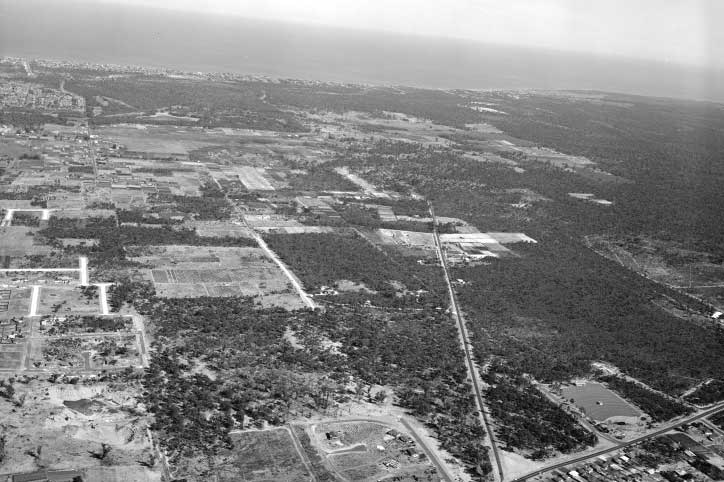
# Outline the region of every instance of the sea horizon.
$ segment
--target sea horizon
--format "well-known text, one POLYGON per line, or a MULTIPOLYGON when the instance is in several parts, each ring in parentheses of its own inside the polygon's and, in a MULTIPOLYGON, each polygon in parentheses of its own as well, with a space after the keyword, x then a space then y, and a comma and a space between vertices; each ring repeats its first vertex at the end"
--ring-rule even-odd
POLYGON ((19 5, 5 5, 0 13, 0 56, 8 56, 106 64, 130 65, 190 72, 228 72, 234 74, 315 81, 404 86, 438 89, 503 90, 590 90, 659 97, 724 102, 724 72, 632 59, 605 57, 541 49, 483 44, 467 41, 405 36, 381 32, 356 31, 233 17, 223 17, 153 9, 137 9, 114 5, 99 5, 91 11, 81 2, 49 3, 43 0, 28 0, 19 5), (62 10, 66 22, 56 21, 62 10))

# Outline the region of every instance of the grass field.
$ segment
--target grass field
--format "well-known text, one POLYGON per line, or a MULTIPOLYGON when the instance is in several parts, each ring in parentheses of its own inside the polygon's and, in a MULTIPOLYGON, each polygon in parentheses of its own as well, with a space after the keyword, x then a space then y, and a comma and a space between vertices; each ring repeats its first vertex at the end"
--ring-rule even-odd
POLYGON ((34 236, 27 234, 35 230, 32 228, 21 226, 0 227, 0 235, 2 238, 2 243, 0 243, 0 256, 21 257, 33 253, 34 236))
POLYGON ((174 127, 170 126, 146 126, 140 129, 129 125, 98 128, 99 135, 110 140, 121 144, 131 151, 146 152, 154 154, 176 154, 187 155, 190 151, 225 142, 221 140, 212 138, 206 135, 199 129, 174 127))
POLYGON ((573 399, 576 406, 583 410, 586 415, 597 421, 604 421, 612 417, 637 417, 643 414, 640 411, 600 383, 592 382, 588 382, 583 385, 566 386, 562 388, 563 396, 567 399, 573 399))
POLYGON ((304 466, 287 429, 276 429, 256 432, 246 432, 231 434, 234 448, 230 455, 234 457, 232 463, 224 467, 219 471, 218 480, 222 482, 300 482, 312 480, 311 476, 304 466))

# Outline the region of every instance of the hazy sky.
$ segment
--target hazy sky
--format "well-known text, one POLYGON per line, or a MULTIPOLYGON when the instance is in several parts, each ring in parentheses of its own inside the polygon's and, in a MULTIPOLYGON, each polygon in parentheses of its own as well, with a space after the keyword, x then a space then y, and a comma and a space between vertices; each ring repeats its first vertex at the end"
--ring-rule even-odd
POLYGON ((211 12, 257 18, 371 30, 380 30, 440 37, 461 38, 491 43, 542 47, 657 60, 694 65, 724 68, 724 0, 412 0, 92 0, 110 3, 144 5, 172 9, 211 12))

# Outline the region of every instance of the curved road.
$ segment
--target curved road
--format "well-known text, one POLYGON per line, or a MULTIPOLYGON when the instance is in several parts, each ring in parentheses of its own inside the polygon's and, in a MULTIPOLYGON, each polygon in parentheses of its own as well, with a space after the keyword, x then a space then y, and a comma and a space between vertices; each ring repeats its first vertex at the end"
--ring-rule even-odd
POLYGON ((479 418, 488 436, 498 473, 499 479, 502 482, 504 478, 503 468, 495 441, 495 435, 490 426, 485 409, 483 394, 478 377, 478 373, 470 347, 469 337, 465 323, 460 313, 455 294, 451 284, 447 262, 441 244, 438 231, 438 222, 432 204, 428 202, 430 213, 433 220, 433 236, 437 253, 444 272, 446 283, 448 287, 452 313, 457 323, 463 350, 465 354, 467 370, 472 383, 476 405, 479 413, 479 418))
POLYGON ((406 419, 400 417, 400 422, 409 432, 415 441, 422 449, 426 454, 431 463, 436 467, 441 478, 446 482, 453 482, 453 477, 449 474, 445 465, 438 457, 436 452, 428 446, 425 442, 409 423, 406 419))
POLYGON ((724 410, 724 403, 721 403, 710 409, 666 427, 651 433, 613 447, 606 448, 580 457, 546 467, 513 480, 513 482, 521 482, 526 481, 531 478, 559 468, 577 464, 604 454, 617 451, 639 443, 645 440, 659 436, 675 428, 712 415, 724 410))

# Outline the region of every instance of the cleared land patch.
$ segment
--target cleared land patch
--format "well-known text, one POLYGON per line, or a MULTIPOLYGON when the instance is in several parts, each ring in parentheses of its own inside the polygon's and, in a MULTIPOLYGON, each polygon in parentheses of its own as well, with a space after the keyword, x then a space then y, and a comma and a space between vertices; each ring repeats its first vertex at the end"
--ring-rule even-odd
MULTIPOLYGON (((83 481, 96 482, 134 481, 143 482, 159 481, 159 476, 153 470, 139 465, 138 460, 150 460, 152 448, 145 431, 148 420, 140 411, 132 387, 125 383, 96 383, 91 386, 85 384, 53 383, 42 378, 28 383, 14 383, 14 400, 0 398, 0 410, 4 415, 5 456, 0 463, 0 473, 24 473, 39 470, 39 465, 51 473, 55 470, 67 470, 66 474, 78 469, 83 481), (101 452, 101 443, 109 444, 111 451, 103 462, 93 455, 101 452), (18 400, 27 400, 20 409, 13 403, 18 400)), ((50 480, 69 480, 74 475, 63 477, 56 473, 58 477, 50 480)), ((31 480, 49 480, 38 476, 31 480)))
POLYGON ((347 479, 352 481, 369 482, 386 479, 432 481, 441 479, 425 454, 410 436, 392 428, 378 423, 366 422, 333 422, 312 426, 313 441, 321 453, 332 466, 347 479))
POLYGON ((237 170, 239 178, 246 188, 250 190, 274 190, 274 188, 268 180, 264 176, 264 170, 262 169, 249 166, 239 166, 237 170))
POLYGON ((285 428, 271 430, 235 433, 230 435, 235 448, 227 454, 233 458, 231 463, 220 469, 217 479, 221 482, 265 482, 269 481, 288 482, 299 482, 312 480, 311 475, 305 467, 300 455, 297 451, 289 433, 285 428))
POLYGON ((40 289, 39 304, 37 314, 44 315, 55 313, 62 314, 70 313, 77 314, 92 314, 99 313, 99 305, 97 296, 85 296, 77 287, 65 286, 45 286, 40 289))
POLYGON ((150 126, 144 126, 140 128, 131 125, 125 126, 120 125, 109 127, 102 127, 98 129, 98 134, 112 141, 123 145, 130 151, 145 152, 159 154, 174 154, 187 155, 190 151, 218 144, 219 140, 207 135, 200 128, 186 128, 150 126))

